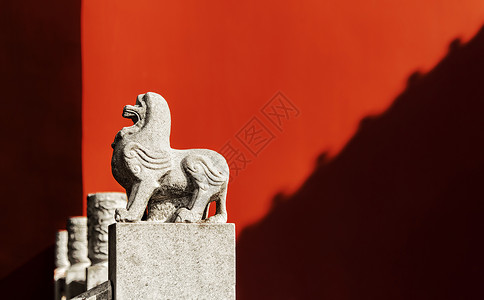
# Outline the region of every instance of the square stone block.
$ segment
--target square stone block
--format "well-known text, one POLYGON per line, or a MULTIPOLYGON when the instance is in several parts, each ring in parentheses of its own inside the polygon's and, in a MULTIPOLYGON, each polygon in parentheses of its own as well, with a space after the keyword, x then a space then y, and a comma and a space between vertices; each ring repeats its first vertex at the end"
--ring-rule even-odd
POLYGON ((137 222, 135 223, 116 223, 109 226, 109 278, 113 285, 114 300, 136 299, 235 299, 235 224, 204 224, 137 222))

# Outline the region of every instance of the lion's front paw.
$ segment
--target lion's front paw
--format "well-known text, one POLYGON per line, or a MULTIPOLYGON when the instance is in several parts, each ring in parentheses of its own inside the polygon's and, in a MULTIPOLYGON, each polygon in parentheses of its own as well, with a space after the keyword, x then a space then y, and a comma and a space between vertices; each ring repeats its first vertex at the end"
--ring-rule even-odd
POLYGON ((137 220, 136 216, 135 216, 126 209, 124 208, 120 208, 115 210, 115 220, 118 222, 132 222, 137 221, 137 220))
POLYGON ((176 215, 175 222, 178 223, 190 223, 197 222, 197 216, 191 211, 186 208, 181 208, 177 210, 176 215))

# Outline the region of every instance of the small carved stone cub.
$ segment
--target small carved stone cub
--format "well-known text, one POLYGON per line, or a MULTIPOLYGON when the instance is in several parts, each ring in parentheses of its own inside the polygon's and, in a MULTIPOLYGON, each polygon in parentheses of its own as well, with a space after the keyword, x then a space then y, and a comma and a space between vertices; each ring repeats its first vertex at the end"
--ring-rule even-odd
POLYGON ((117 209, 115 215, 116 220, 120 222, 129 222, 140 221, 147 209, 147 220, 167 222, 208 222, 223 223, 227 222, 226 198, 229 175, 229 168, 223 156, 212 150, 202 149, 177 150, 170 147, 170 132, 171 122, 170 111, 167 103, 163 97, 155 93, 148 92, 137 97, 136 105, 132 106, 128 105, 124 107, 123 117, 131 119, 135 125, 122 129, 118 132, 112 145, 113 150, 112 163, 112 173, 117 182, 126 189, 128 200, 126 209, 117 209), (216 202, 216 213, 208 219, 208 209, 211 202, 216 202))

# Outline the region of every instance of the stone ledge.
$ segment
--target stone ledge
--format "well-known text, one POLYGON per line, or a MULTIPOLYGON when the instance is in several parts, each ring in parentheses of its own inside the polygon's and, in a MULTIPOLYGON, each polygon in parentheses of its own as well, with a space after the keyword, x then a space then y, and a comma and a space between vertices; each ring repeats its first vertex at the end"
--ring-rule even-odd
POLYGON ((105 282, 77 296, 71 299, 74 300, 112 300, 112 292, 111 283, 108 281, 105 282))

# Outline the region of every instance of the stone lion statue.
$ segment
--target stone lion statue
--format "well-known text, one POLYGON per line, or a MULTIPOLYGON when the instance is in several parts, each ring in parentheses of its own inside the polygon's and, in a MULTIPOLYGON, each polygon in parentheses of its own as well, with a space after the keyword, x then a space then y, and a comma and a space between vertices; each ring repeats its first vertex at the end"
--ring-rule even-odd
POLYGON ((115 213, 116 220, 120 222, 140 221, 147 211, 146 220, 169 222, 204 222, 223 223, 227 222, 226 198, 229 175, 229 168, 223 156, 212 150, 202 149, 176 150, 170 147, 170 137, 171 119, 168 104, 162 96, 155 93, 149 92, 138 96, 135 106, 128 105, 123 108, 123 117, 131 119, 134 125, 122 128, 117 134, 112 145, 113 150, 112 163, 112 173, 117 182, 126 189, 128 199, 126 209, 117 209, 115 213), (216 213, 208 218, 208 209, 211 202, 216 202, 216 213))

